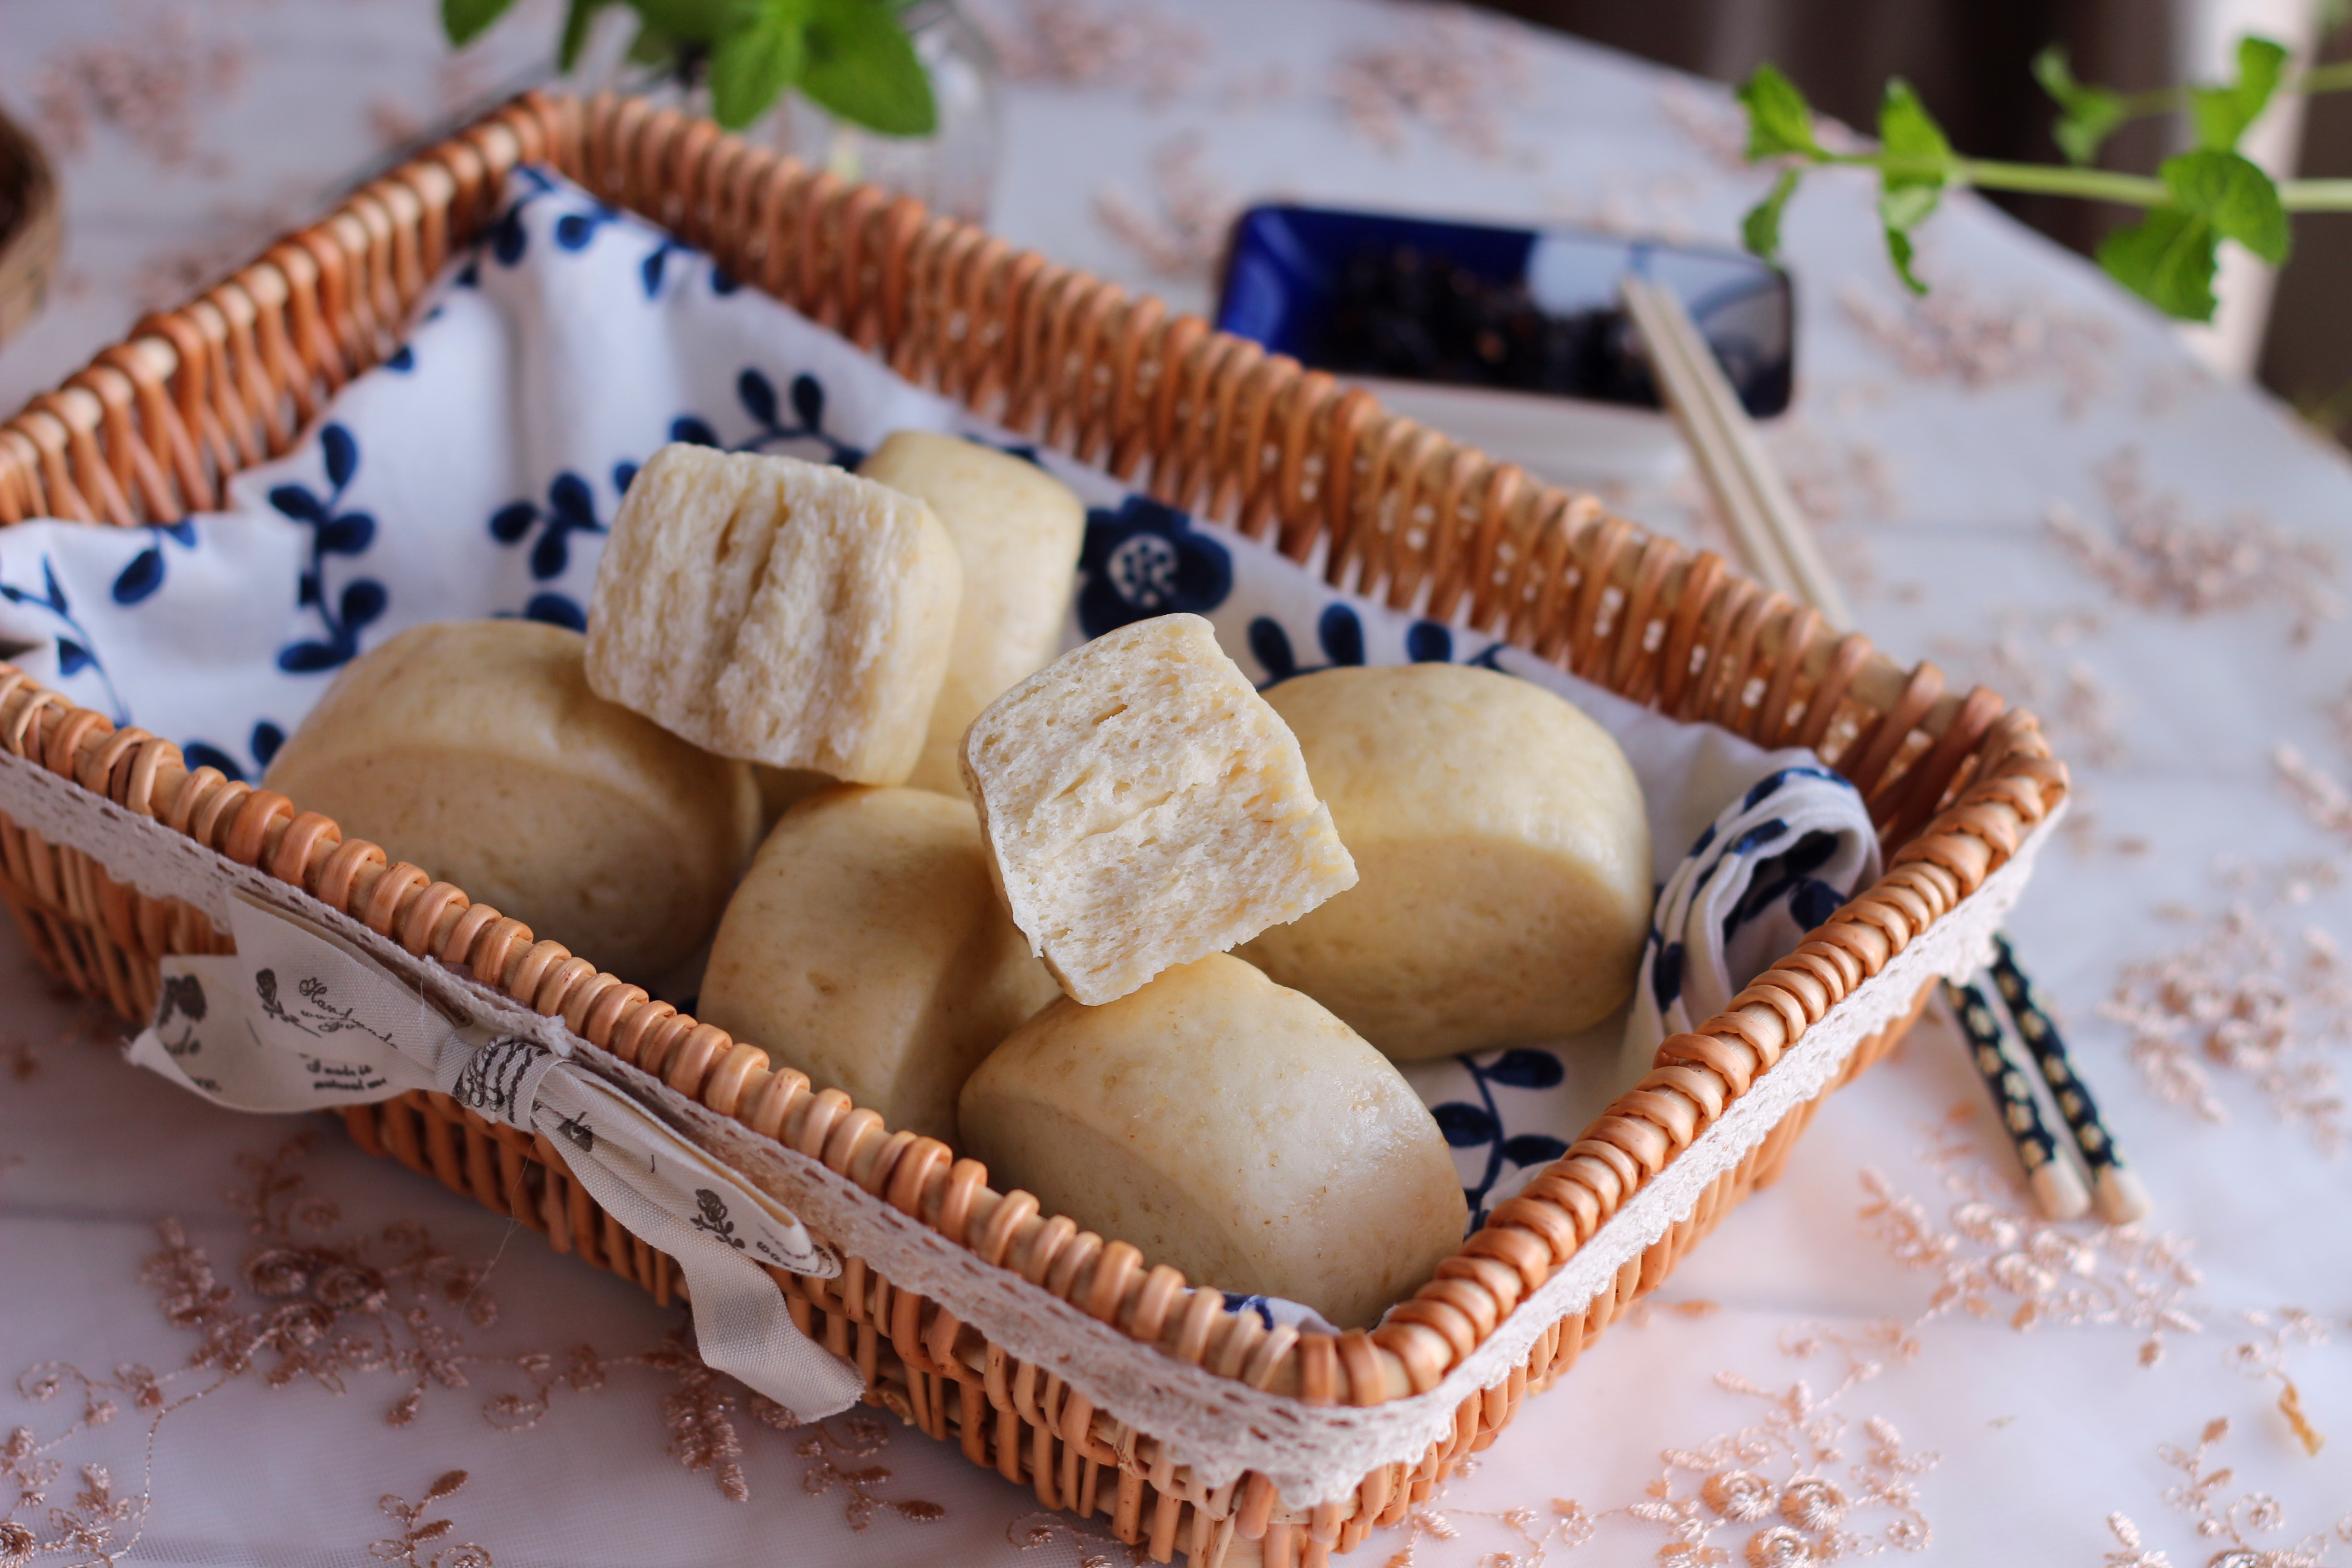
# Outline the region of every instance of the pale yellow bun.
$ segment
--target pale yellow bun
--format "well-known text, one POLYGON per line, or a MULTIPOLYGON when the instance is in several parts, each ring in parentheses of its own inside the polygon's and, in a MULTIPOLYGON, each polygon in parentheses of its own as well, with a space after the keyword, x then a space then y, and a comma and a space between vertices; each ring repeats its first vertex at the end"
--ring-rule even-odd
POLYGON ((588 689, 579 634, 533 621, 506 619, 429 624, 402 633, 353 661, 272 761, 264 783, 304 808, 334 817, 347 837, 370 839, 609 971, 649 988, 694 952, 709 933, 757 837, 761 809, 748 764, 711 755, 588 689))
POLYGON ((970 728, 962 754, 966 790, 976 803, 1012 915, 1069 994, 1089 1005, 1115 1000, 1168 967, 1230 948, 1272 923, 1293 920, 1356 880, 1355 868, 1308 780, 1292 734, 1218 646, 1207 620, 1174 614, 1121 627, 1065 656, 1000 697, 970 728))
POLYGON ((1475 667, 1422 665, 1327 669, 1282 682, 1265 695, 1297 736, 1310 775, 1360 868, 1359 885, 1291 924, 1267 930, 1240 952, 1279 982, 1310 994, 1392 1058, 1413 1060, 1572 1033, 1603 1018, 1630 995, 1651 909, 1653 879, 1647 817, 1638 783, 1614 739, 1568 701, 1531 682, 1475 667))
POLYGON ((920 501, 835 468, 675 443, 658 449, 629 485, 601 559, 589 618, 588 679, 595 690, 717 753, 865 783, 897 784, 914 767, 944 672, 961 592, 961 570, 945 529, 920 501))
POLYGON ((953 540, 962 569, 962 590, 947 668, 919 760, 906 782, 917 787, 963 795, 959 752, 966 728, 991 701, 1019 680, 1051 661, 1059 649, 1085 530, 1085 508, 1076 494, 1035 464, 960 437, 919 430, 892 434, 860 467, 860 475, 925 501, 953 540))
POLYGON ((1148 1262, 1178 1268, 1192 1284, 1303 1301, 1340 1327, 1364 1326, 1423 1282, 1461 1245, 1467 1217, 1464 1194, 1441 1131, 1394 1066, 1310 998, 1276 984, 1239 960, 1220 953, 1166 972, 1138 991, 1100 1007, 1061 999, 1021 1026, 967 1080, 959 1103, 964 1151, 988 1164, 992 1186, 1032 1192, 1047 1214, 1066 1215, 1085 1228, 1137 1246, 1148 1262))
POLYGON ((955 1095, 985 1054, 1059 991, 1003 910, 991 883, 974 809, 963 799, 916 789, 834 785, 799 802, 768 837, 721 920, 702 984, 698 1016, 767 1050, 779 1065, 800 1068, 818 1088, 835 1087, 882 1115, 888 1125, 956 1143, 955 1095))

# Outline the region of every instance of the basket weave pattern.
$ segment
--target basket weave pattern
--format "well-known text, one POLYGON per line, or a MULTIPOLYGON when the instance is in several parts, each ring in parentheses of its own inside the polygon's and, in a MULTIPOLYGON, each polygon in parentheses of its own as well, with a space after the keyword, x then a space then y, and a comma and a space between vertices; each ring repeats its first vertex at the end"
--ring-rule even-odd
MULTIPOLYGON (((2067 790, 2033 720, 1982 689, 1949 694, 1931 664, 1906 671, 1781 595, 1404 418, 1297 363, 873 187, 849 185, 642 101, 527 97, 378 182, 184 308, 156 317, 0 428, 0 524, 42 515, 129 526, 219 507, 231 474, 288 449, 340 385, 389 354, 441 263, 495 214, 508 170, 541 161, 708 250, 730 270, 978 412, 1319 566, 1331 583, 1503 637, 1633 700, 1772 745, 1811 746, 1861 789, 1890 849, 1888 871, 1697 1030, 1665 1041, 1654 1069, 1376 1328, 1329 1336, 1273 1329, 1139 1254, 987 1184, 986 1171, 694 1019, 279 795, 184 763, 175 745, 70 703, 0 665, 0 746, 341 909, 413 952, 459 967, 757 1131, 819 1160, 932 1228, 1168 1355, 1310 1404, 1369 1405, 1430 1389, 1829 1010, 2003 864, 2067 790)), ((1501 1427, 1741 1198, 1773 1177, 1819 1100, 1803 1102, 1586 1309, 1551 1326, 1508 1379, 1461 1405, 1450 1441, 1366 1477, 1349 1501, 1291 1509, 1258 1474, 1207 1490, 1159 1444, 854 1257, 837 1279, 776 1275, 800 1328, 860 1368, 877 1402, 1061 1509, 1107 1512, 1119 1539, 1214 1565, 1243 1540, 1274 1563, 1318 1563, 1402 1513, 1501 1427)), ((346 1110, 354 1139, 543 1232, 553 1245, 671 1297, 675 1267, 601 1213, 547 1141, 488 1123, 436 1094, 346 1110)), ((133 1021, 152 1012, 160 957, 226 948, 200 911, 114 883, 96 863, 0 819, 0 889, 45 965, 133 1021)), ((1850 1078, 1898 1039, 1907 1017, 1867 1041, 1844 1069, 1850 1078)))

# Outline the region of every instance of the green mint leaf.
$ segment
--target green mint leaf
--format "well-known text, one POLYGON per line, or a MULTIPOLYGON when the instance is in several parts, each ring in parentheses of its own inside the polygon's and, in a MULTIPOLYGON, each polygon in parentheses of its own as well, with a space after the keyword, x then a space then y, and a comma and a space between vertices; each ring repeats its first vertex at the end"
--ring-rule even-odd
POLYGON ((762 12, 756 0, 628 0, 646 26, 677 43, 712 47, 734 33, 755 25, 762 12))
POLYGON ((1948 164, 1953 157, 1950 143, 1913 89, 1898 77, 1889 81, 1879 113, 1879 132, 1884 152, 1904 159, 1948 164))
POLYGON ((1911 266, 1915 253, 1913 245, 1906 232, 1889 226, 1885 232, 1891 264, 1905 285, 1916 295, 1925 296, 1928 291, 1927 285, 1917 278, 1911 266))
POLYGON ((1879 128, 1883 157, 1912 165, 1902 172, 1883 163, 1878 205, 1891 261, 1906 286, 1922 295, 1927 290, 1912 268, 1916 252, 1909 234, 1937 209, 1954 159, 1950 143, 1914 90, 1899 78, 1889 82, 1880 110, 1879 128))
POLYGON ((805 19, 798 5, 770 5, 751 26, 730 34, 719 43, 711 55, 709 79, 714 119, 725 129, 740 130, 762 115, 801 73, 804 54, 805 19))
POLYGON ((1882 224, 1891 231, 1908 233, 1933 213, 1940 198, 1941 187, 1932 183, 1897 180, 1888 175, 1883 183, 1878 205, 1882 224))
POLYGON ((440 16, 445 33, 452 47, 463 47, 483 34, 511 7, 514 0, 441 0, 440 16))
POLYGON ((2221 86, 2193 89, 2190 95, 2191 118, 2200 148, 2225 152, 2234 149, 2243 133, 2263 111, 2283 78, 2290 52, 2283 46, 2253 35, 2240 38, 2237 54, 2238 73, 2235 81, 2221 86))
POLYGON ((2072 73, 2070 53, 2063 44, 2053 42, 2036 53, 2030 64, 2031 73, 2051 99, 2063 110, 2071 110, 2073 97, 2087 89, 2072 73))
POLYGON ((2128 117, 2121 96, 2103 88, 2080 83, 2074 78, 2066 49, 2053 43, 2034 57, 2032 68, 2036 79, 2059 107, 2062 114, 2053 128, 2053 137, 2069 162, 2077 165, 2092 164, 2107 136, 2128 117))
POLYGON ((2103 269, 2169 315, 2186 321, 2210 321, 2216 305, 2211 285, 2218 265, 2219 235, 2209 218, 2169 205, 2151 208, 2140 223, 2111 233, 2100 245, 2096 257, 2103 269))
POLYGON ((928 73, 886 0, 813 0, 806 32, 806 58, 800 76, 800 89, 807 97, 841 119, 887 135, 913 137, 931 134, 937 129, 937 109, 928 73))
POLYGON ((2119 97, 2099 89, 2086 96, 2081 108, 2062 117, 2053 127, 2053 137, 2068 161, 2080 167, 2094 164, 2105 140, 2127 116, 2119 97))
POLYGON ((1780 174, 1769 195, 1743 217, 1741 230, 1744 244, 1750 252, 1768 261, 1776 259, 1780 247, 1780 228, 1782 213, 1800 182, 1799 170, 1790 167, 1780 174))
POLYGON ((2273 266, 2284 261, 2291 246, 2291 229, 2275 184, 2266 173, 2239 153, 2202 149, 2168 159, 2159 168, 2167 188, 2182 210, 2208 220, 2219 236, 2236 241, 2273 266))
POLYGON ((574 68, 587 41, 596 15, 614 0, 570 0, 560 40, 557 61, 559 69, 567 72, 574 68))
POLYGON ((1787 153, 1818 154, 1821 150, 1813 133, 1811 112, 1802 94, 1790 79, 1769 62, 1761 63, 1735 94, 1748 114, 1748 136, 1745 155, 1752 161, 1787 153))

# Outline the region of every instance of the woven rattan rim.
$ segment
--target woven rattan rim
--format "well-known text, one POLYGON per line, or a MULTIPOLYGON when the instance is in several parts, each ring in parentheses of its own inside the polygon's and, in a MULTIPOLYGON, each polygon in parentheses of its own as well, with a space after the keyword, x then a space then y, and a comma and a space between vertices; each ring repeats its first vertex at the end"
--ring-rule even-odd
MULTIPOLYGON (((0 427, 0 524, 42 515, 129 526, 219 507, 229 475, 289 448, 337 388, 391 353, 441 263, 492 215, 510 168, 541 161, 711 252, 725 267, 880 355, 898 372, 1135 482, 1164 500, 1269 540, 1339 584, 1501 637, 1671 716, 1716 722, 1766 745, 1809 745, 1862 789, 1890 849, 1889 870, 1696 1031, 1667 1039, 1654 1069, 1374 1330, 1306 1335, 1223 1310, 1221 1293, 987 1184, 984 1166, 906 1131, 642 991, 286 798, 184 762, 177 746, 74 705, 0 665, 0 745, 310 893, 417 952, 462 968, 712 1108, 836 1170, 949 1237, 1176 1358, 1311 1404, 1370 1405, 1430 1389, 1822 1016, 2001 866, 2068 788, 2032 718, 1982 689, 1950 694, 1932 664, 1904 671, 1857 635, 1832 636, 1814 612, 1727 573, 1719 557, 1643 534, 1592 500, 1544 486, 1284 358, 874 187, 852 186, 643 100, 526 96, 365 189, 187 305, 157 317, 0 427)), ((94 872, 74 888, 6 834, 11 873, 140 954, 218 950, 223 942, 195 910, 139 897, 94 872)), ((945 1310, 890 1335, 912 1370, 936 1374, 987 1348, 945 1310)), ((88 984, 135 1016, 152 1005, 144 982, 110 963, 88 984)), ((1058 1425, 1092 1458, 1091 1409, 1073 1394, 1058 1425)), ((1276 1500, 1255 1475, 1240 1511, 1262 1520, 1276 1500)))

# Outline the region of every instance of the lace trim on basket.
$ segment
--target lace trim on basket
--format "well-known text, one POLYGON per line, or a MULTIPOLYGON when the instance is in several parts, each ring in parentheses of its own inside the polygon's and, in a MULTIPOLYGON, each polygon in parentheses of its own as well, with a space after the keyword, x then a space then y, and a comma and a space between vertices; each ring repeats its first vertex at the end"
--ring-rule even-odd
POLYGON ((1103 1411, 1163 1442, 1168 1458, 1213 1489, 1255 1469, 1295 1508, 1339 1501, 1375 1467, 1414 1460, 1450 1432, 1463 1400, 1506 1380, 1551 1323, 1583 1308, 1696 1205, 1707 1185, 1733 1168, 1790 1111, 1831 1084, 1863 1040, 1901 1017, 1930 980, 1965 975, 1990 960, 1991 936, 2022 890, 2039 850, 2063 813, 2053 810, 1971 895, 1926 930, 1817 1024, 1431 1391, 1364 1408, 1309 1405, 1176 1361, 954 1243, 817 1162, 764 1138, 483 985, 403 949, 305 892, 78 787, 33 762, 0 752, 0 810, 48 841, 83 852, 147 896, 182 899, 225 927, 231 889, 241 889, 345 934, 373 957, 484 1025, 541 1040, 612 1083, 807 1220, 813 1229, 906 1289, 933 1298, 1015 1356, 1050 1370, 1103 1411))

